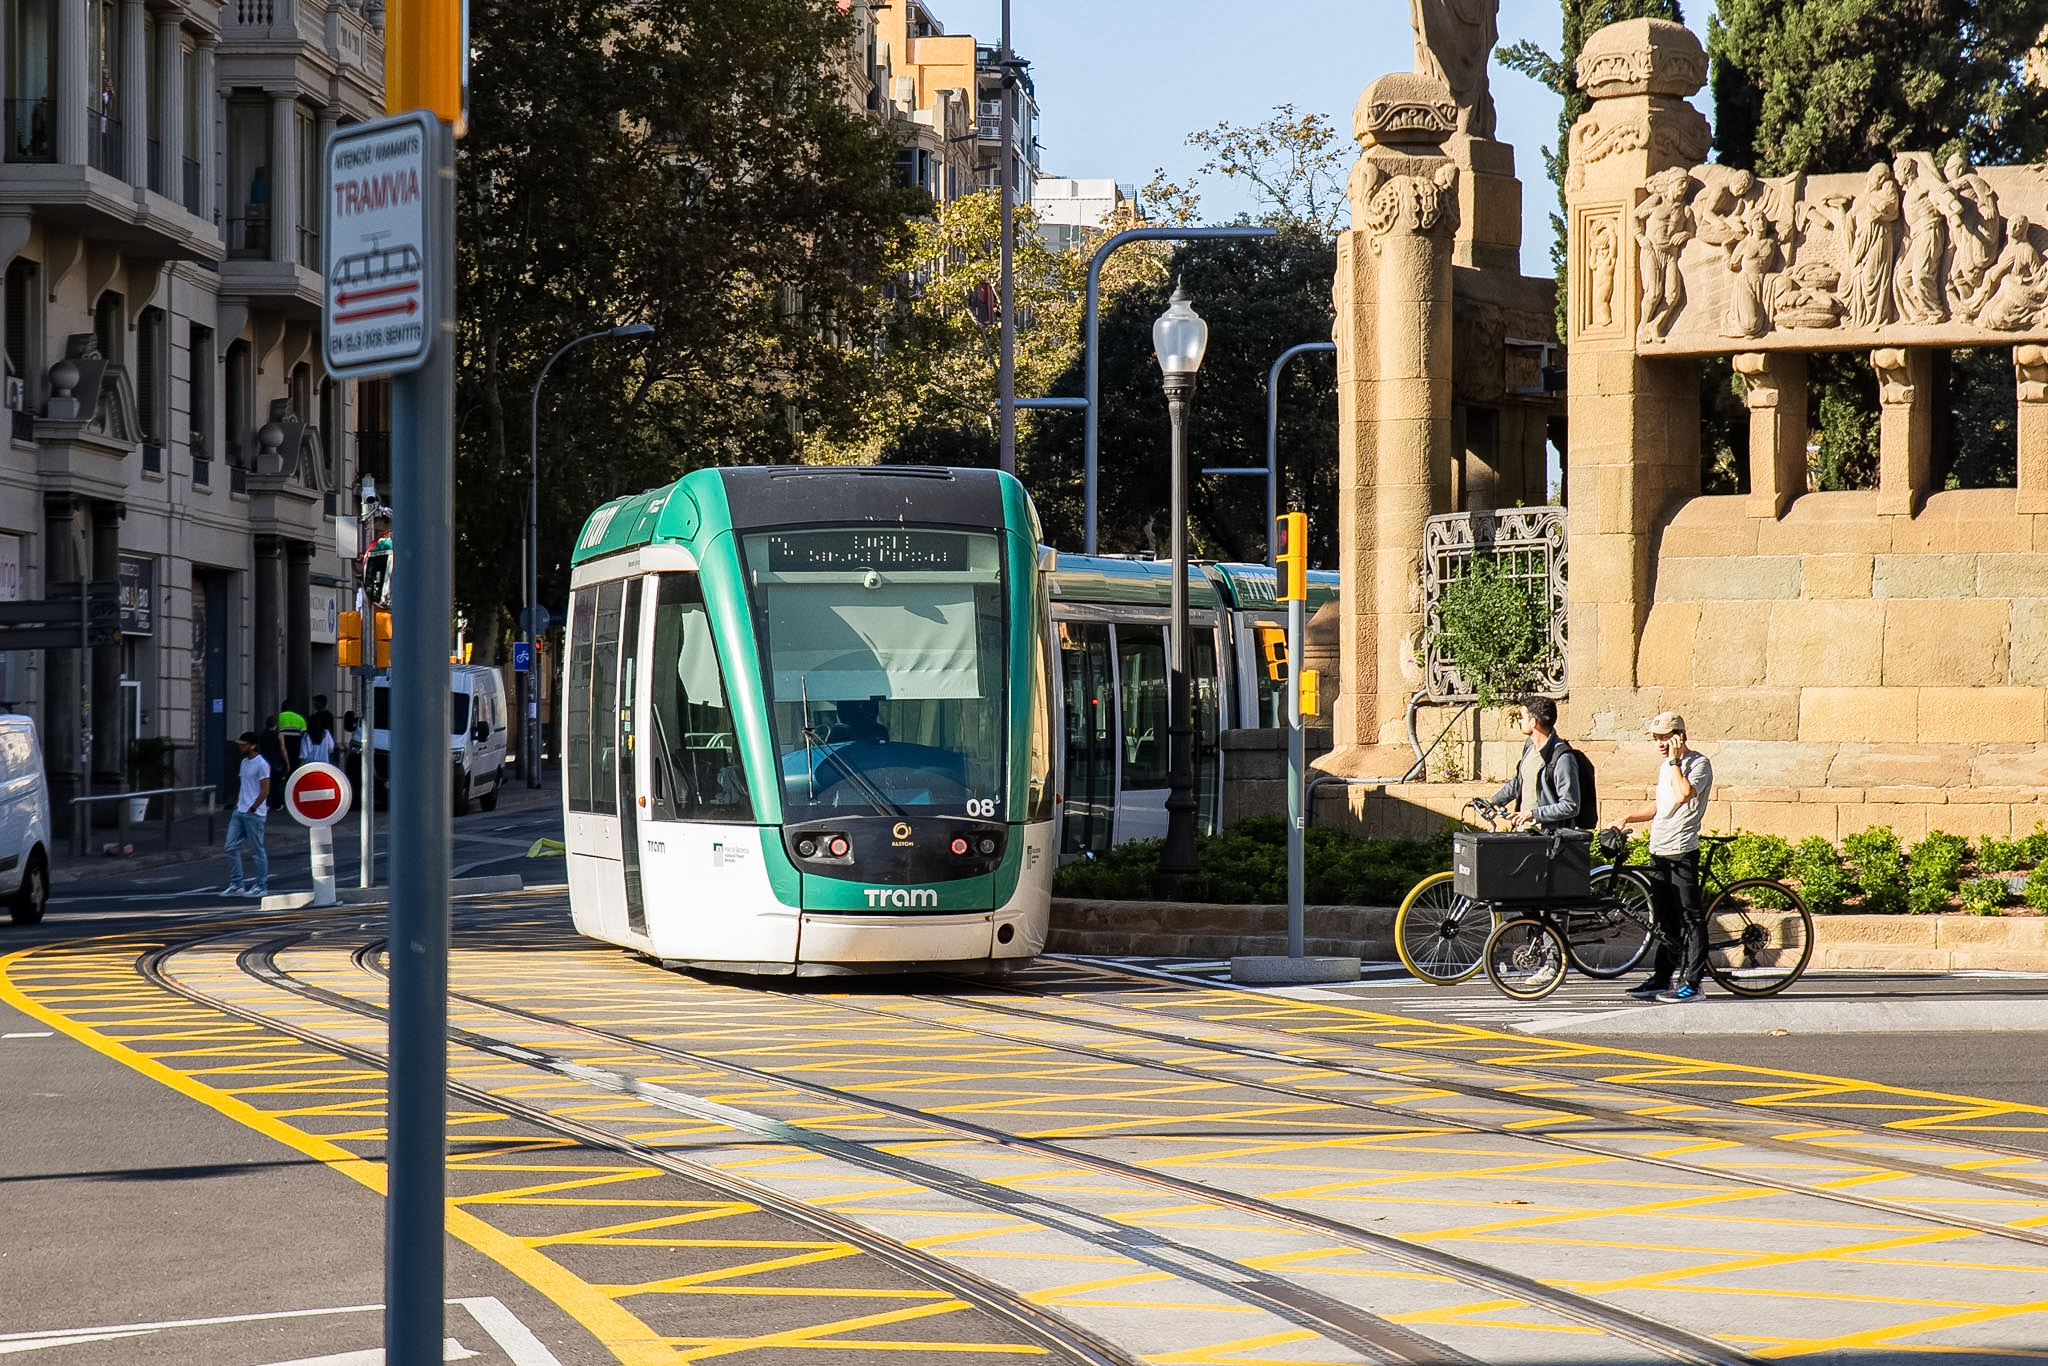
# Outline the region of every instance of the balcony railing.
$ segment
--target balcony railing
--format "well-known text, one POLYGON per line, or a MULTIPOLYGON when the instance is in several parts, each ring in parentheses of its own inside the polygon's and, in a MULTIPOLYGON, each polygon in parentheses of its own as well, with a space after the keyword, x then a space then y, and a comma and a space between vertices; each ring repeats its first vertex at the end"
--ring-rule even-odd
POLYGON ((162 143, 156 139, 149 139, 147 146, 147 181, 146 188, 151 192, 161 195, 166 194, 162 143))
POLYGON ((192 462, 191 483, 196 486, 205 487, 210 486, 210 468, 212 461, 202 453, 195 452, 192 462))
POLYGON ((198 161, 188 158, 181 158, 182 166, 182 203, 186 211, 196 216, 200 211, 200 165, 198 161))
POLYGON ((54 110, 52 101, 46 98, 33 100, 5 100, 5 160, 16 163, 49 162, 54 161, 54 110))
POLYGON ((143 472, 162 474, 163 464, 163 446, 155 441, 144 441, 141 450, 143 472))
POLYGON ((14 440, 32 443, 35 439, 35 420, 32 414, 15 408, 11 413, 11 435, 14 440))
POLYGON ((236 0, 236 23, 243 25, 267 25, 273 22, 275 17, 275 0, 236 0))
POLYGON ((269 258, 270 221, 266 213, 230 218, 226 221, 228 254, 230 259, 265 259, 269 258))
POLYGON ((237 465, 230 468, 230 493, 247 494, 247 471, 237 465))
POLYGON ((122 121, 104 115, 97 106, 88 106, 88 141, 91 163, 94 168, 118 178, 125 178, 122 121))

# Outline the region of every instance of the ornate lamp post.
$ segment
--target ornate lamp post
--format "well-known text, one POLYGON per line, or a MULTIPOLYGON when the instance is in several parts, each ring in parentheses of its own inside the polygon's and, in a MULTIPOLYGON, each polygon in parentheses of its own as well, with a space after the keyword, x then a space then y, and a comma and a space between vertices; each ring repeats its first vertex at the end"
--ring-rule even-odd
POLYGON ((1169 682, 1169 765, 1168 828, 1157 872, 1159 894, 1170 895, 1183 877, 1196 871, 1196 812, 1187 584, 1188 567, 1186 426, 1191 392, 1206 349, 1209 327, 1193 310, 1179 280, 1167 309, 1153 324, 1153 339, 1169 410, 1172 432, 1171 518, 1172 583, 1169 682))
MULTIPOLYGON (((520 620, 520 639, 530 644, 541 633, 537 590, 538 568, 538 415, 542 388, 552 366, 577 345, 600 338, 633 339, 651 336, 655 330, 650 324, 624 324, 575 338, 558 349, 543 367, 533 387, 530 414, 530 460, 524 583, 525 608, 520 620)), ((541 785, 540 765, 542 748, 537 718, 538 689, 533 685, 531 654, 529 672, 518 675, 521 749, 521 767, 528 789, 541 785)))

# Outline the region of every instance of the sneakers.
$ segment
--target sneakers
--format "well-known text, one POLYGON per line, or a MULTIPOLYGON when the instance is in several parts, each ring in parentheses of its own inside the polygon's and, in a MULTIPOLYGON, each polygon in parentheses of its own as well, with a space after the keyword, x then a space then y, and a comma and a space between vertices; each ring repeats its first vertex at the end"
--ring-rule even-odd
POLYGON ((1683 985, 1675 989, 1658 993, 1654 999, 1659 1003, 1669 1004, 1694 1002, 1702 998, 1702 991, 1696 985, 1683 985))
POLYGON ((251 887, 246 890, 244 894, 249 898, 259 900, 268 896, 269 894, 267 887, 251 887))
POLYGON ((1627 990, 1626 995, 1639 1001, 1649 1002, 1654 1000, 1664 993, 1671 990, 1670 984, 1646 984, 1627 990))
POLYGON ((242 884, 236 883, 229 883, 220 894, 226 897, 241 897, 246 893, 242 884))

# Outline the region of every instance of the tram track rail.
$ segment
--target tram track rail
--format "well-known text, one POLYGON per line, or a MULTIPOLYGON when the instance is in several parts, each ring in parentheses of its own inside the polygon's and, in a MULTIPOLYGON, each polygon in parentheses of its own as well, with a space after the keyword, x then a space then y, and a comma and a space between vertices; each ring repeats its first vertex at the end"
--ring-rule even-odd
MULTIPOLYGON (((789 1198, 761 1184, 678 1157, 667 1151, 450 1078, 446 1087, 451 1096, 590 1147, 619 1154, 744 1201, 829 1238, 840 1240, 1013 1326, 1037 1345, 1091 1366, 1146 1366, 1141 1358, 1005 1288, 932 1255, 878 1235, 854 1221, 789 1198)), ((137 963, 138 974, 157 989, 237 1019, 273 1030, 379 1071, 388 1071, 388 1059, 375 1051, 249 1009, 179 981, 166 967, 177 955, 247 933, 247 926, 165 946, 144 955, 137 963)), ((311 936, 301 931, 266 942, 302 942, 311 936)), ((320 999, 294 981, 286 990, 311 999, 320 999)))
MULTIPOLYGON (((1420 1271, 1549 1309, 1562 1317, 1679 1361, 1729 1366, 1754 1366, 1758 1359, 1713 1340, 1498 1267, 1308 1212, 1051 1142, 1018 1135, 734 1061, 621 1034, 451 989, 449 999, 614 1046, 631 1048, 668 1061, 693 1065, 920 1123, 965 1138, 1082 1166, 1186 1198, 1209 1202, 1329 1237, 1420 1271)), ((1319 1331, 1348 1332, 1344 1319, 1364 1313, 1283 1281, 1279 1300, 1320 1320, 1319 1331)), ((382 977, 382 940, 357 947, 352 956, 355 966, 382 977)), ((798 1128, 786 1140, 820 1148, 830 1139, 798 1128)), ((1069 1217, 1092 1221, 1099 1216, 1070 1208, 1069 1217)), ((1042 1207, 1054 1203, 1035 1195, 1030 1202, 1042 1207)), ((1245 1294, 1242 1281, 1232 1288, 1245 1294)), ((325 991, 302 982, 301 988, 325 991)))

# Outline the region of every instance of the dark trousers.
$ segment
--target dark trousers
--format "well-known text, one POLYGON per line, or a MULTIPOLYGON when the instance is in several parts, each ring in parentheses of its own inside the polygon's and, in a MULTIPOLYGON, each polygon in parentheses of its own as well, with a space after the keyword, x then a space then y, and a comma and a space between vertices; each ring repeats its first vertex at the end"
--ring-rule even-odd
POLYGON ((1663 937, 1659 938, 1651 976, 1652 983, 1698 986, 1704 974, 1706 954, 1704 911, 1698 877, 1698 854, 1696 850, 1677 856, 1651 855, 1649 872, 1654 920, 1663 937))

